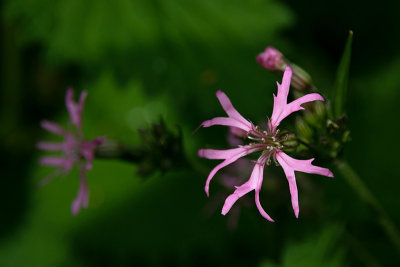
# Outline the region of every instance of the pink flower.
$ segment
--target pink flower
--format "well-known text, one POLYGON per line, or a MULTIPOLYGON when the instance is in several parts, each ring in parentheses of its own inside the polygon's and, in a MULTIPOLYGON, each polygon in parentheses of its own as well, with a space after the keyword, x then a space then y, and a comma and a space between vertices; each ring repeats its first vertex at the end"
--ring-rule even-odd
POLYGON ((269 47, 266 47, 265 51, 259 54, 256 59, 257 59, 258 63, 266 69, 274 71, 275 70, 279 70, 283 71, 284 70, 286 65, 284 61, 283 56, 277 49, 271 46, 267 46, 269 47))
POLYGON ((211 180, 218 171, 224 167, 251 153, 261 151, 261 155, 255 164, 249 180, 240 186, 236 186, 236 190, 226 199, 222 211, 223 215, 227 214, 235 202, 243 196, 253 190, 255 191, 255 202, 258 209, 262 216, 273 223, 272 218, 265 212, 260 203, 259 196, 263 180, 263 176, 264 166, 270 164, 272 158, 276 164, 282 166, 289 184, 292 206, 296 217, 298 217, 299 210, 298 199, 298 194, 294 172, 298 171, 326 176, 333 177, 332 173, 329 169, 316 166, 311 164, 314 159, 304 160, 298 160, 289 156, 282 151, 283 147, 282 143, 286 138, 280 134, 277 128, 282 120, 292 113, 304 109, 301 105, 305 103, 318 100, 325 101, 318 93, 308 94, 289 103, 287 101, 292 73, 291 67, 286 67, 281 84, 277 83, 278 87, 278 92, 276 96, 274 94, 274 105, 272 115, 268 122, 268 128, 264 131, 241 116, 232 105, 229 99, 222 91, 218 91, 216 95, 228 117, 219 117, 203 122, 200 126, 207 127, 214 125, 221 125, 238 128, 245 131, 248 139, 252 140, 252 144, 240 146, 227 150, 199 149, 198 156, 210 159, 219 159, 224 160, 214 168, 210 173, 206 181, 205 190, 208 197, 209 193, 209 185, 211 180))
POLYGON ((87 207, 88 203, 89 192, 87 187, 86 174, 86 170, 90 170, 92 167, 92 162, 94 158, 94 149, 103 142, 105 141, 105 137, 98 137, 90 141, 85 140, 82 131, 82 113, 87 92, 83 91, 80 96, 79 102, 75 103, 73 100, 74 93, 72 89, 68 89, 66 93, 66 106, 70 117, 70 121, 72 125, 72 129, 66 130, 58 124, 45 120, 41 122, 41 126, 50 132, 60 136, 63 138, 63 142, 40 142, 36 145, 38 149, 49 151, 60 151, 63 153, 59 156, 51 156, 41 157, 39 161, 41 165, 49 166, 56 168, 55 172, 43 180, 43 183, 46 183, 57 175, 69 173, 74 166, 77 165, 80 173, 80 186, 77 197, 73 202, 71 208, 73 215, 77 215, 81 207, 87 207))

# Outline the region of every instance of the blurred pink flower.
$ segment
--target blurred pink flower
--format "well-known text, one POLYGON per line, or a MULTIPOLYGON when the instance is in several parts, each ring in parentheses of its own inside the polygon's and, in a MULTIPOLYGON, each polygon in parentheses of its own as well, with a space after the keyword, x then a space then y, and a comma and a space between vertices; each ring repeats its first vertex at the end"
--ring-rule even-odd
POLYGON ((265 51, 259 54, 256 58, 259 64, 266 69, 274 71, 275 70, 279 70, 283 71, 285 69, 286 65, 284 61, 283 56, 280 51, 279 51, 275 48, 271 46, 267 46, 269 47, 266 47, 265 51))
POLYGON ((312 165, 314 159, 304 160, 298 160, 290 157, 282 151, 285 136, 281 136, 277 128, 282 120, 292 113, 304 109, 301 105, 305 103, 318 100, 324 101, 321 95, 315 93, 305 95, 289 103, 287 101, 292 73, 291 67, 286 67, 281 84, 277 83, 278 87, 278 92, 276 96, 274 94, 274 103, 272 115, 268 122, 267 130, 263 131, 240 115, 231 103, 229 99, 222 91, 218 91, 216 95, 228 117, 219 117, 206 121, 201 124, 202 127, 209 127, 215 125, 221 125, 238 128, 246 132, 248 137, 253 143, 226 150, 200 149, 198 152, 199 157, 211 159, 220 159, 224 161, 216 166, 210 173, 206 181, 205 190, 208 197, 209 193, 209 185, 211 180, 220 169, 236 161, 240 158, 254 152, 262 151, 261 155, 256 162, 249 180, 240 186, 236 186, 236 190, 225 201, 222 211, 223 215, 227 214, 235 202, 240 198, 251 191, 255 189, 255 203, 261 215, 273 223, 273 219, 265 212, 260 203, 259 196, 263 180, 263 173, 265 164, 269 165, 272 157, 276 165, 281 164, 289 184, 292 206, 296 217, 298 217, 299 210, 298 199, 298 194, 295 176, 295 171, 317 174, 330 177, 333 177, 332 172, 328 169, 312 165))
POLYGON ((92 162, 94 158, 94 149, 103 142, 105 141, 105 137, 98 137, 90 141, 85 140, 82 131, 82 114, 87 92, 83 91, 80 96, 78 104, 73 101, 74 93, 72 89, 68 89, 66 93, 66 105, 72 126, 72 129, 65 130, 65 129, 56 123, 45 120, 41 122, 41 126, 48 131, 63 138, 63 142, 41 142, 37 143, 37 148, 46 151, 60 151, 63 153, 58 156, 49 156, 41 157, 39 161, 41 165, 55 167, 56 169, 53 173, 42 181, 42 183, 46 183, 56 176, 62 174, 68 174, 74 166, 77 165, 80 173, 80 187, 76 198, 71 205, 71 210, 73 215, 77 215, 81 207, 87 207, 89 194, 86 178, 86 171, 92 169, 92 162))

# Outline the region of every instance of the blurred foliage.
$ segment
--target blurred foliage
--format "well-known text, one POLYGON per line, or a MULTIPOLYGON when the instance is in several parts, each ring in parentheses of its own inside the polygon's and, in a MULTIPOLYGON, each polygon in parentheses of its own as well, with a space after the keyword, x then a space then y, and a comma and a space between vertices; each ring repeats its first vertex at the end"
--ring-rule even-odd
POLYGON ((326 228, 310 237, 308 237, 306 241, 288 245, 283 253, 281 264, 276 264, 267 260, 260 265, 260 267, 289 267, 293 266, 304 267, 319 267, 317 266, 338 267, 344 265, 344 253, 345 248, 338 246, 343 230, 343 228, 336 225, 327 225, 326 228))
POLYGON ((109 2, 66 0, 56 2, 43 0, 31 0, 27 1, 10 1, 6 3, 5 17, 22 25, 20 37, 22 42, 38 42, 44 45, 51 60, 57 63, 69 62, 88 63, 93 63, 105 57, 112 56, 116 51, 120 54, 128 53, 134 49, 147 48, 156 48, 161 43, 167 40, 175 45, 181 45, 186 41, 193 41, 203 43, 209 46, 223 46, 233 40, 239 41, 243 44, 251 44, 255 41, 260 40, 260 36, 275 32, 281 24, 287 24, 290 18, 288 11, 274 1, 252 0, 243 5, 240 0, 230 1, 226 0, 213 2, 197 0, 188 2, 183 0, 166 1, 156 0, 147 1, 131 0, 120 0, 109 2))
MULTIPOLYGON (((224 114, 213 93, 218 89, 224 89, 239 111, 254 122, 258 122, 270 115, 276 78, 256 65, 255 56, 267 45, 276 45, 294 62, 308 71, 323 94, 334 88, 332 83, 342 50, 346 32, 351 28, 358 35, 354 45, 348 100, 348 124, 352 131, 352 140, 347 147, 345 156, 373 191, 396 222, 400 221, 397 204, 397 154, 400 149, 397 139, 397 101, 400 97, 399 54, 395 48, 397 38, 378 29, 396 30, 391 21, 396 4, 385 3, 370 6, 355 2, 338 2, 253 0, 249 1, 119 0, 111 2, 79 1, 11 0, 3 2, 2 35, 2 50, 1 137, 3 171, 0 199, 4 206, 0 232, 0 266, 48 266, 205 265, 256 266, 261 263, 273 266, 297 266, 308 259, 316 264, 375 266, 376 262, 389 266, 394 265, 397 255, 373 221, 373 215, 355 197, 339 175, 333 181, 298 174, 301 212, 297 221, 292 214, 288 190, 281 172, 267 171, 262 201, 277 221, 274 225, 263 220, 254 208, 243 209, 236 231, 226 229, 226 218, 218 213, 204 219, 201 212, 207 201, 202 188, 211 163, 204 167, 196 157, 196 150, 203 145, 224 148, 226 129, 217 127, 191 133, 203 120, 224 114), (141 142, 137 128, 147 129, 162 116, 168 129, 181 125, 185 152, 197 170, 184 170, 167 173, 162 179, 156 173, 144 182, 136 176, 137 166, 114 161, 96 160, 92 171, 88 172, 90 195, 89 208, 76 217, 70 216, 69 207, 78 189, 77 172, 56 179, 41 189, 36 184, 51 171, 38 166, 34 143, 44 136, 37 123, 44 117, 62 123, 67 120, 63 99, 66 85, 89 92, 83 120, 85 136, 89 139, 103 134, 134 146, 141 142), (337 220, 347 228, 332 226, 331 222, 337 220), (367 10, 354 13, 350 11, 362 6, 367 10)), ((319 122, 314 118, 306 118, 308 125, 319 122)))

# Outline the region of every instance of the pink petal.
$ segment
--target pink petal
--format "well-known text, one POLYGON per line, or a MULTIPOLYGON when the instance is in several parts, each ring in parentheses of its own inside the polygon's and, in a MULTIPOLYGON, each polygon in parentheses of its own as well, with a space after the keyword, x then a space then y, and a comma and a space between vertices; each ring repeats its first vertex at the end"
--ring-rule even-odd
POLYGON ((211 180, 218 171, 224 167, 234 162, 238 159, 246 155, 256 151, 260 149, 258 148, 252 148, 249 146, 244 146, 239 148, 226 150, 224 150, 201 149, 198 153, 200 157, 204 157, 212 159, 225 159, 222 163, 218 164, 210 173, 208 176, 205 187, 205 191, 208 197, 209 195, 209 185, 211 180))
POLYGON ((297 188, 295 175, 294 171, 299 171, 307 173, 318 174, 330 177, 334 177, 333 176, 329 169, 323 168, 315 166, 310 163, 315 159, 303 160, 299 160, 292 158, 283 152, 280 151, 276 153, 276 158, 282 167, 284 171, 289 184, 289 186, 291 197, 292 206, 297 219, 299 213, 298 192, 297 188))
POLYGON ((63 143, 49 142, 40 142, 35 146, 39 149, 49 151, 59 151, 63 150, 64 146, 64 144, 63 143))
POLYGON ((229 130, 229 134, 239 138, 246 138, 247 136, 247 132, 241 129, 235 127, 231 127, 229 130))
POLYGON ((316 93, 308 94, 295 100, 288 104, 287 99, 290 87, 291 75, 292 77, 292 71, 290 67, 286 67, 282 80, 282 86, 277 82, 278 88, 278 92, 276 97, 274 94, 274 103, 273 112, 271 118, 271 125, 274 130, 279 125, 282 120, 292 113, 300 110, 305 109, 301 105, 305 103, 314 101, 319 100, 324 101, 323 97, 316 93))
POLYGON ((227 159, 223 161, 223 162, 219 164, 212 170, 207 178, 205 187, 205 191, 208 197, 209 195, 209 186, 212 179, 217 172, 221 169, 234 162, 239 158, 245 155, 246 154, 241 154, 243 155, 239 155, 233 158, 227 159))
POLYGON ((277 159, 282 166, 281 162, 284 161, 284 163, 292 168, 296 171, 300 171, 305 173, 316 174, 329 177, 334 177, 333 173, 328 169, 312 165, 312 160, 313 162, 314 158, 306 160, 302 160, 294 159, 281 151, 277 153, 276 154, 277 159), (281 159, 281 161, 278 160, 281 159))
POLYGON ((219 90, 219 91, 216 92, 216 95, 225 112, 226 112, 229 117, 234 119, 242 123, 248 127, 250 131, 252 128, 252 124, 243 117, 233 106, 230 100, 225 93, 219 90))
POLYGON ((245 147, 241 147, 232 149, 223 150, 209 149, 200 149, 198 152, 198 156, 203 158, 212 159, 227 159, 233 157, 247 149, 250 149, 250 146, 243 146, 245 147))
POLYGON ((79 129, 83 128, 82 127, 82 119, 81 121, 82 116, 82 112, 87 94, 87 92, 83 91, 80 96, 79 102, 78 104, 74 102, 74 92, 71 88, 67 88, 66 96, 65 100, 67 109, 69 113, 71 122, 79 129))
POLYGON ((251 131, 253 128, 253 124, 247 120, 242 116, 240 114, 233 106, 231 102, 224 92, 220 91, 217 91, 216 95, 220 103, 225 111, 229 117, 219 117, 209 120, 205 121, 200 125, 204 127, 209 127, 215 125, 220 125, 240 128, 241 129, 247 132, 251 131))
POLYGON ((68 112, 69 113, 71 122, 76 125, 79 119, 79 112, 75 103, 74 102, 74 93, 73 89, 69 88, 66 90, 65 102, 68 112))
POLYGON ((258 209, 260 213, 263 217, 271 222, 275 222, 274 221, 265 211, 262 207, 260 203, 259 196, 259 192, 260 192, 259 190, 255 190, 255 202, 258 209))
POLYGON ((320 94, 316 93, 312 93, 303 96, 295 100, 288 104, 287 109, 291 110, 291 111, 288 115, 293 112, 304 109, 301 105, 308 102, 311 102, 319 100, 320 101, 324 101, 324 99, 320 94))
POLYGON ((305 103, 320 100, 320 101, 324 101, 324 99, 321 95, 316 93, 311 93, 313 94, 308 94, 301 97, 297 99, 286 105, 282 112, 278 115, 274 117, 274 121, 273 122, 271 117, 271 123, 276 126, 274 127, 276 128, 282 120, 292 113, 293 113, 300 110, 304 110, 304 108, 300 106, 305 103))
POLYGON ((66 172, 70 171, 76 161, 74 158, 53 157, 52 157, 43 157, 39 159, 39 163, 42 165, 46 166, 63 168, 66 172))
POLYGON ((226 199, 221 213, 222 215, 226 215, 230 210, 234 203, 240 198, 246 194, 254 189, 247 185, 247 182, 241 186, 237 187, 233 194, 229 195, 226 199))
POLYGON ((91 169, 92 167, 92 162, 94 158, 94 149, 106 140, 106 138, 104 137, 99 137, 91 141, 84 141, 81 146, 80 148, 80 152, 86 160, 86 169, 91 169))
POLYGON ((65 136, 63 144, 64 148, 63 149, 66 154, 71 154, 75 153, 76 149, 79 148, 81 142, 83 142, 80 138, 76 136, 71 132, 67 132, 65 136))
POLYGON ((283 111, 287 104, 287 100, 290 87, 290 83, 292 74, 292 70, 290 67, 286 67, 282 80, 282 85, 277 82, 278 90, 276 97, 274 94, 274 101, 273 112, 271 118, 272 122, 274 117, 275 114, 275 116, 279 114, 283 111))
POLYGON ((82 109, 83 110, 87 95, 88 94, 86 90, 84 90, 83 92, 82 90, 79 100, 79 105, 78 103, 79 109, 82 113, 82 109))
POLYGON ((73 215, 77 215, 79 212, 81 207, 87 208, 88 204, 89 193, 87 185, 85 170, 85 168, 81 167, 80 182, 80 188, 79 188, 77 197, 76 197, 71 206, 71 211, 73 215))
POLYGON ((205 121, 200 125, 203 127, 208 127, 216 125, 228 126, 232 127, 236 127, 242 129, 247 132, 251 130, 252 128, 247 124, 242 123, 242 122, 231 118, 223 117, 217 117, 210 120, 205 121))
POLYGON ((258 209, 261 215, 268 220, 272 222, 274 222, 274 221, 265 211, 262 207, 259 198, 259 194, 262 186, 263 178, 263 174, 265 163, 265 158, 261 157, 257 163, 253 171, 252 176, 254 175, 255 198, 255 202, 258 209))
POLYGON ((255 199, 256 205, 261 215, 268 220, 273 222, 270 216, 265 212, 260 203, 259 198, 259 193, 262 185, 264 165, 265 161, 260 158, 257 162, 254 167, 251 175, 248 181, 240 186, 236 187, 236 189, 233 194, 229 195, 226 200, 223 207, 222 212, 223 215, 227 214, 235 202, 240 198, 249 192, 255 189, 255 199))
POLYGON ((42 120, 44 121, 41 121, 41 126, 48 131, 58 135, 63 136, 65 134, 65 130, 59 125, 55 123, 46 120, 42 120))
POLYGON ((294 211, 296 218, 298 218, 299 210, 298 196, 298 192, 296 182, 295 174, 293 169, 283 163, 282 164, 280 160, 278 156, 277 158, 283 169, 289 185, 289 187, 291 198, 292 207, 294 211))

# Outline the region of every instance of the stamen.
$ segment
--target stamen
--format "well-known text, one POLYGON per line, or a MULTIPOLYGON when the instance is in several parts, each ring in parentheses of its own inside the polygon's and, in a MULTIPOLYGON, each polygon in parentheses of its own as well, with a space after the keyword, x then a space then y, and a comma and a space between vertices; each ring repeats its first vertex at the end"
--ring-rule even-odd
POLYGON ((276 166, 279 167, 280 165, 276 158, 275 152, 273 155, 273 159, 276 166))
POLYGON ((288 134, 284 134, 286 135, 283 135, 279 141, 279 142, 283 142, 287 140, 288 138, 288 134))
POLYGON ((278 141, 277 141, 273 143, 275 147, 275 148, 279 149, 283 147, 283 145, 278 141))
POLYGON ((263 141, 263 138, 260 138, 251 136, 247 136, 248 139, 256 141, 263 141))

